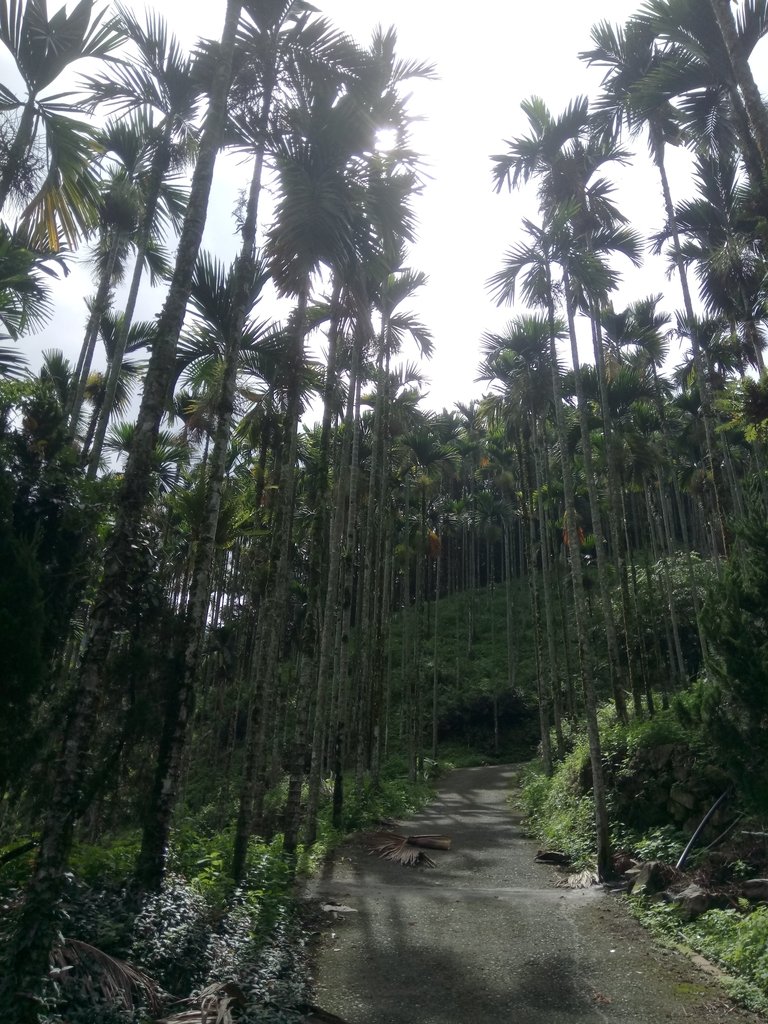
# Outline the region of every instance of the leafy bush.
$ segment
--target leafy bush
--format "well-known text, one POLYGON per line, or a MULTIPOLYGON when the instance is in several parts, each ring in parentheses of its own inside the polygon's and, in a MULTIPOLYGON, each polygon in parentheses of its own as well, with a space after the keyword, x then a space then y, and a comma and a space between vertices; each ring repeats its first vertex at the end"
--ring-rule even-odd
POLYGON ((687 841, 686 837, 670 824, 659 828, 653 829, 634 843, 634 851, 639 858, 644 861, 659 860, 667 862, 676 862, 685 847, 687 841))
POLYGON ((355 831, 367 828, 384 818, 399 818, 414 812, 430 799, 434 792, 431 786, 425 782, 412 783, 401 777, 389 778, 386 769, 382 774, 378 787, 367 783, 359 794, 350 786, 348 790, 349 794, 345 802, 345 824, 348 831, 355 831))
POLYGON ((722 910, 711 910, 683 929, 687 941, 702 952, 755 984, 768 996, 768 907, 762 906, 745 915, 734 909, 722 910))
POLYGON ((131 959, 137 962, 169 992, 177 993, 201 986, 205 982, 208 947, 212 933, 210 907, 204 896, 186 881, 178 876, 169 876, 164 883, 161 891, 146 898, 134 921, 131 959))
MULTIPOLYGON (((667 803, 670 788, 675 780, 673 769, 681 758, 687 764, 691 758, 702 764, 700 733, 688 731, 673 711, 658 712, 652 719, 633 722, 625 726, 617 721, 614 707, 606 704, 598 713, 608 807, 613 842, 616 847, 632 851, 644 859, 677 859, 686 842, 673 825, 668 824, 667 803), (665 754, 663 771, 653 759, 656 750, 665 754)), ((588 861, 594 852, 594 807, 591 791, 591 766, 588 740, 584 734, 573 733, 568 737, 572 750, 555 768, 551 778, 546 778, 540 768, 527 772, 523 782, 523 802, 530 830, 542 843, 568 853, 578 862, 588 861)), ((702 783, 708 776, 700 770, 697 782, 702 783)))
POLYGON ((123 885, 131 878, 140 846, 141 837, 137 830, 126 834, 112 837, 98 845, 79 843, 74 848, 71 859, 71 867, 74 873, 86 883, 94 885, 123 885))
POLYGON ((558 765, 552 777, 547 779, 540 767, 530 769, 524 774, 522 796, 528 830, 547 847, 568 853, 578 865, 585 865, 594 860, 595 838, 594 804, 591 795, 584 794, 581 781, 585 765, 588 761, 588 752, 584 741, 580 741, 572 753, 558 765))
POLYGON ((747 914, 736 909, 710 910, 695 921, 683 922, 674 904, 661 904, 642 899, 631 899, 629 903, 633 913, 664 943, 674 945, 683 944, 715 961, 735 976, 726 983, 726 987, 732 997, 756 1013, 768 1012, 768 907, 761 906, 747 914))
POLYGON ((66 919, 62 929, 66 936, 85 941, 110 955, 123 959, 127 958, 130 950, 133 915, 125 889, 91 886, 77 878, 72 878, 68 887, 63 907, 66 919))

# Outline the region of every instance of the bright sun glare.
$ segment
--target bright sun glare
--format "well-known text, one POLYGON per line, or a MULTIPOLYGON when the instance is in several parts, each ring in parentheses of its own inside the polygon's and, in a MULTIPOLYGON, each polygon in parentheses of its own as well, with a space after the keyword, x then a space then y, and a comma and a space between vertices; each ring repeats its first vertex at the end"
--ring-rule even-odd
POLYGON ((397 145, 398 141, 397 130, 391 128, 379 129, 376 135, 376 148, 378 152, 387 153, 393 150, 397 145))

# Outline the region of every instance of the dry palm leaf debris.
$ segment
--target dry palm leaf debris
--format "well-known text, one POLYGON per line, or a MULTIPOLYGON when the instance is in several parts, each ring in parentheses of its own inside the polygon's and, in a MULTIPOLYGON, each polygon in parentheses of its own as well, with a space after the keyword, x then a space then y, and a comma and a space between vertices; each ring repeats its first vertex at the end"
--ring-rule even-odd
POLYGON ((586 889, 598 884, 598 876, 594 870, 588 868, 579 872, 568 874, 565 878, 558 880, 555 884, 556 887, 573 889, 586 889))
POLYGON ((65 938, 52 954, 53 966, 51 973, 57 980, 67 983, 70 974, 76 976, 90 994, 99 992, 104 999, 122 1006, 129 1011, 134 1009, 134 995, 139 992, 145 999, 151 1013, 159 1012, 161 1007, 159 986, 152 978, 127 962, 112 957, 94 946, 73 938, 65 938))
POLYGON ((435 861, 425 853, 425 849, 438 850, 449 850, 451 846, 451 838, 444 835, 419 835, 409 836, 391 832, 380 831, 372 834, 365 840, 371 854, 377 854, 380 858, 395 861, 406 867, 424 866, 435 867, 435 861))
POLYGON ((246 1002, 244 992, 233 982, 213 983, 204 989, 195 997, 183 1002, 196 1004, 189 1009, 155 1022, 155 1024, 234 1024, 233 1010, 244 1008, 246 1002))

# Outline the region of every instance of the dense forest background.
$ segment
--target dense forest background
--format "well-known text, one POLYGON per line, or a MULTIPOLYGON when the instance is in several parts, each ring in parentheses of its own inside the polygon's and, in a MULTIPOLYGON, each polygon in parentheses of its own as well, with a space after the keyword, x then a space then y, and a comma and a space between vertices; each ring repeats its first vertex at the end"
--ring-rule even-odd
POLYGON ((222 38, 184 53, 160 16, 81 1, 50 16, 43 0, 1 0, 0 39, 16 61, 26 93, 0 86, 0 565, 3 714, 0 718, 0 872, 5 872, 3 1005, 17 1021, 55 1020, 69 996, 64 974, 88 958, 74 927, 90 916, 102 947, 151 965, 168 989, 189 983, 202 953, 151 954, 152 914, 191 919, 202 887, 232 913, 232 893, 259 893, 261 918, 280 918, 268 896, 324 843, 423 783, 441 757, 540 758, 545 779, 584 736, 591 846, 601 878, 612 872, 611 796, 617 743, 606 754, 605 732, 664 720, 676 738, 694 734, 711 762, 712 791, 730 786, 746 814, 766 811, 768 382, 765 376, 768 114, 750 72, 749 55, 768 30, 768 4, 757 0, 648 0, 626 26, 595 25, 582 56, 603 77, 600 93, 553 114, 538 96, 523 101, 528 129, 492 157, 492 187, 535 190, 539 215, 520 224, 489 286, 489 300, 512 307, 506 330, 483 336, 478 377, 488 385, 485 398, 436 413, 423 408, 423 370, 401 355, 408 344, 429 358, 436 340, 409 307, 425 278, 408 260, 422 172, 409 140, 408 83, 436 74, 429 63, 401 56, 391 28, 362 45, 343 36, 304 0, 228 3, 222 38), (87 250, 94 272, 78 363, 49 349, 38 372, 26 368, 23 342, 52 315, 48 281, 87 250), (215 161, 227 149, 243 157, 243 189, 235 223, 241 250, 230 266, 200 248, 215 161), (666 218, 647 235, 625 219, 610 173, 648 146, 664 197, 666 218), (673 316, 657 294, 616 309, 616 285, 650 258, 666 259, 684 304, 673 316), (691 195, 672 196, 664 165, 669 147, 687 147, 693 164, 691 195), (166 287, 164 308, 151 323, 135 319, 137 296, 150 283, 166 287), (83 913, 83 891, 99 881, 101 904, 83 913), (119 888, 125 934, 108 932, 119 888), (59 76, 76 72, 77 86, 60 92, 59 76))

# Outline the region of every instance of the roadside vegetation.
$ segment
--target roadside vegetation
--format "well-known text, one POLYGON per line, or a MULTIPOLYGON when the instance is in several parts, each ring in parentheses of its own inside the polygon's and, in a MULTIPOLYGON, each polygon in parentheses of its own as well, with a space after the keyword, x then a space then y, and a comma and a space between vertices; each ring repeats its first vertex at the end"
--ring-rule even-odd
MULTIPOLYGON (((765 943, 768 894, 768 810, 764 782, 766 742, 761 726, 765 664, 760 657, 768 598, 765 553, 765 521, 754 513, 741 524, 738 547, 705 595, 703 614, 707 623, 708 652, 695 683, 672 698, 669 707, 645 719, 621 724, 612 705, 604 705, 598 713, 613 861, 610 883, 628 892, 632 911, 664 941, 682 944, 709 957, 732 976, 727 985, 737 999, 756 1010, 768 1011, 768 963, 765 943)), ((549 775, 537 761, 523 773, 521 798, 529 828, 546 850, 564 853, 570 874, 595 867, 594 801, 588 736, 578 730, 568 737, 569 751, 549 775)))

